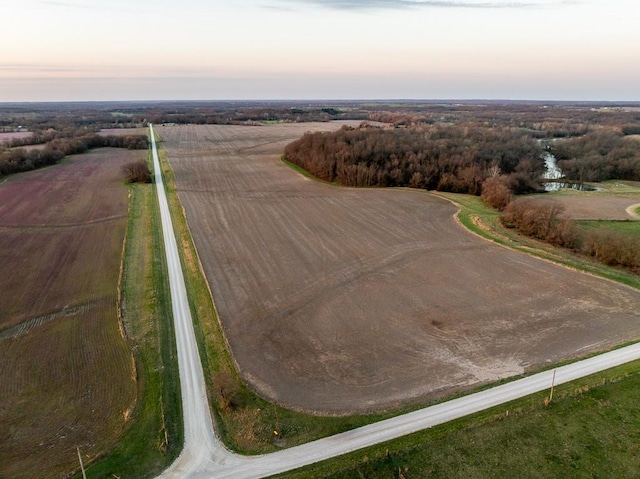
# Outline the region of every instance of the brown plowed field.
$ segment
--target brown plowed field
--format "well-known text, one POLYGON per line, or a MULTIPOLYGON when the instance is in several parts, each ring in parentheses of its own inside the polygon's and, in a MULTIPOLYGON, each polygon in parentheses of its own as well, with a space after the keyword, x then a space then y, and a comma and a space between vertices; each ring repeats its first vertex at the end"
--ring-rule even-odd
POLYGON ((572 194, 541 196, 537 197, 536 201, 544 203, 550 201, 562 204, 565 209, 563 216, 577 220, 634 220, 638 219, 627 211, 629 207, 640 203, 640 193, 626 193, 614 194, 606 192, 577 192, 572 194))
POLYGON ((61 165, 10 177, 0 188, 0 329, 0 478, 64 477, 78 468, 76 447, 80 447, 86 462, 113 445, 126 425, 125 417, 135 402, 136 392, 131 352, 120 332, 117 314, 117 290, 123 241, 127 224, 128 194, 120 173, 121 164, 145 157, 147 152, 104 149, 73 157, 61 165))
POLYGON ((285 144, 307 130, 337 126, 313 124, 254 127, 226 126, 186 126, 159 128, 176 176, 177 188, 233 354, 245 380, 261 394, 291 407, 328 413, 342 413, 390 407, 405 400, 433 398, 640 337, 640 292, 499 247, 464 230, 454 219, 455 206, 424 191, 340 188, 316 182, 297 174, 278 160, 285 144))

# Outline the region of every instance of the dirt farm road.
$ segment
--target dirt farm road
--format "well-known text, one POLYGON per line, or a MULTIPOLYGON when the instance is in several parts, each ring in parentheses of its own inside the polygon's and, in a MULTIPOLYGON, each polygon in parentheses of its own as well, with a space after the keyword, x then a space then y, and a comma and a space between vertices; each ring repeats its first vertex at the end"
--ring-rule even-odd
POLYGON ((150 126, 155 174, 167 259, 178 356, 182 399, 185 443, 182 454, 158 479, 181 478, 197 479, 202 478, 260 478, 284 472, 380 443, 440 424, 550 388, 555 375, 555 384, 561 384, 629 362, 640 359, 640 343, 629 346, 476 393, 329 437, 267 455, 245 457, 228 451, 214 432, 205 389, 204 376, 197 348, 178 252, 163 184, 153 130, 150 126))

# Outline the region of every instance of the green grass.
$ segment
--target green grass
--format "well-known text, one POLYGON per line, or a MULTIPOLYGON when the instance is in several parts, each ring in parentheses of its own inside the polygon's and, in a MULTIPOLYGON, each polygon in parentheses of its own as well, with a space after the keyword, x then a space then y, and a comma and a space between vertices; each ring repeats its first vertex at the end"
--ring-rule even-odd
POLYGON ((130 185, 130 206, 122 281, 123 312, 125 328, 135 356, 138 387, 137 403, 130 419, 130 425, 114 448, 97 462, 87 465, 87 476, 93 478, 133 477, 138 478, 153 477, 170 465, 180 452, 183 441, 182 420, 176 352, 169 291, 166 281, 166 268, 158 207, 153 185, 130 185))
POLYGON ((625 221, 599 220, 581 220, 577 222, 578 226, 585 232, 603 229, 612 232, 636 236, 640 239, 640 221, 635 221, 631 220, 625 221))
POLYGON ((548 392, 539 393, 486 411, 383 444, 281 475, 276 477, 303 479, 320 477, 337 479, 358 478, 398 478, 398 466, 406 478, 499 478, 612 477, 637 477, 640 469, 640 407, 637 400, 637 392, 640 387, 640 362, 636 361, 556 388, 550 406, 543 405, 548 392))

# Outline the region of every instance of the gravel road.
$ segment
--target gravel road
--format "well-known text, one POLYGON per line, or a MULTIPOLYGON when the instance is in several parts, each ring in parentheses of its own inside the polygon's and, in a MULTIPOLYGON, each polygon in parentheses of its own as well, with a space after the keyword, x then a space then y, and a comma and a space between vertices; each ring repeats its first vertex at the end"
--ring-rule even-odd
MULTIPOLYGON (((246 457, 235 454, 226 449, 214 432, 207 399, 203 372, 198 352, 176 243, 161 175, 153 130, 150 126, 155 174, 168 266, 173 313, 175 324, 183 407, 185 438, 184 450, 171 467, 158 477, 162 479, 175 478, 260 478, 294 469, 441 424, 551 387, 554 371, 550 370, 473 394, 306 444, 267 455, 246 457)), ((555 384, 560 384, 628 362, 640 359, 640 347, 639 343, 555 369, 555 384)))

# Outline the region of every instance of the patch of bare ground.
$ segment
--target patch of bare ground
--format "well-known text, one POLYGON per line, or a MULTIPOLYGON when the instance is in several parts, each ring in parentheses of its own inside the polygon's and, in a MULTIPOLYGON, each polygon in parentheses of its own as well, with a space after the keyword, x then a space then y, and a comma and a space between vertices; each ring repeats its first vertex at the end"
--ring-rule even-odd
POLYGON ((636 213, 640 211, 640 203, 629 205, 626 209, 627 214, 631 216, 632 218, 640 220, 640 214, 636 213))
POLYGON ((14 148, 19 148, 28 151, 32 151, 43 150, 47 148, 47 144, 38 144, 34 145, 26 145, 14 148))
POLYGON ((0 133, 0 144, 1 144, 6 141, 8 141, 12 139, 22 139, 31 137, 34 134, 31 132, 3 132, 5 133, 0 133))
POLYGON ((63 164, 50 168, 13 176, 0 186, 0 269, 8 274, 0 275, 0 385, 0 477, 23 478, 64 478, 78 469, 76 447, 80 447, 86 463, 113 445, 126 426, 137 394, 131 352, 119 326, 117 307, 117 291, 123 241, 127 221, 128 193, 120 174, 121 165, 133 159, 145 158, 146 152, 105 149, 73 157, 63 164))
POLYGON ((562 360, 583 355, 640 337, 640 292, 497 246, 464 230, 453 218, 457 208, 447 201, 423 191, 339 188, 305 179, 278 161, 285 144, 310 129, 339 127, 328 124, 256 126, 188 126, 159 128, 175 174, 177 187, 232 353, 245 381, 259 393, 290 408, 333 414, 389 408, 406 401, 432 399, 562 360))
POLYGON ((600 192, 578 192, 574 194, 545 196, 540 196, 537 201, 542 202, 551 201, 562 204, 565 209, 563 215, 565 217, 580 220, 630 220, 637 219, 630 211, 630 207, 640 202, 640 192, 632 193, 613 194, 600 192))

